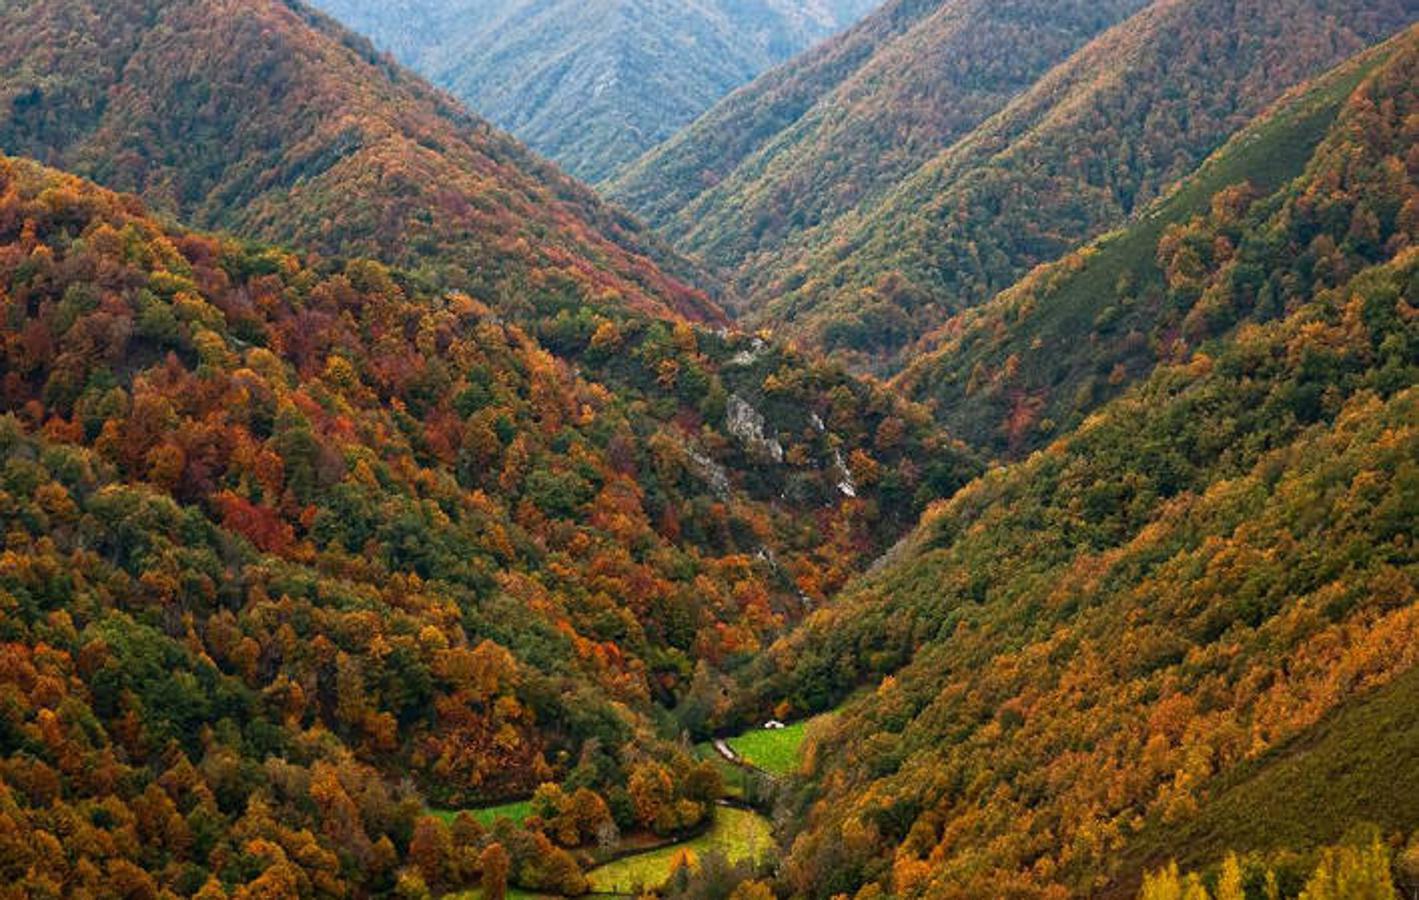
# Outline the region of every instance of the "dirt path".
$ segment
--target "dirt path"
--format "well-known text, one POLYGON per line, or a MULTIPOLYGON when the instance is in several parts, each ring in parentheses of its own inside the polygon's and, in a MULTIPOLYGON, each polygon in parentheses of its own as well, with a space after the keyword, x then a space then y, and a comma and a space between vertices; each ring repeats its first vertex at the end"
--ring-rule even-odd
POLYGON ((738 764, 742 762, 739 756, 727 742, 725 739, 716 738, 712 741, 715 749, 723 758, 732 763, 738 764))

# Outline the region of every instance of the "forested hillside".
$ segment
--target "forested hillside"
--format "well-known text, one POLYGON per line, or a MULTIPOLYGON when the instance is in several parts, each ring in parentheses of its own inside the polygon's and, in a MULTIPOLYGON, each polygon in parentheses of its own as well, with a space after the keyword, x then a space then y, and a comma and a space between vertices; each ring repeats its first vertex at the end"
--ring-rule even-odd
POLYGON ((108 187, 141 193, 156 209, 176 213, 190 223, 330 253, 370 255, 460 288, 511 313, 537 292, 570 294, 665 315, 718 321, 718 309, 688 279, 695 270, 657 246, 657 240, 573 181, 408 73, 381 59, 372 46, 296 0, 2 0, 0 10, 7 27, 0 32, 0 148, 88 175, 108 187))
MULTIPOLYGON (((1212 249, 1201 248, 1186 223, 1205 212, 1230 217, 1299 174, 1355 86, 1394 51, 1397 38, 1303 87, 1236 135, 1195 173, 1140 215, 1138 221, 1038 269, 986 303, 961 313, 918 344, 925 351, 893 382, 901 391, 933 406, 941 420, 972 443, 996 454, 1020 456, 1074 430, 1091 411, 1151 372, 1157 364, 1186 356, 1191 346, 1244 318, 1275 317, 1283 313, 1295 289, 1274 273, 1264 285, 1255 267, 1239 269, 1238 281, 1200 303, 1178 267, 1191 265, 1188 253, 1199 251, 1210 257, 1212 249)), ((1223 235, 1230 245, 1238 241, 1240 222, 1233 221, 1223 235)))
POLYGON ((1101 37, 1047 76, 994 119, 902 180, 882 203, 834 229, 810 237, 774 261, 782 267, 757 281, 766 302, 762 316, 831 349, 894 366, 910 340, 954 313, 1006 289, 1037 264, 1059 258, 1082 242, 1121 224, 1184 176, 1288 88, 1337 64, 1414 20, 1419 10, 1406 0, 1191 0, 1153 4, 1101 37))
MULTIPOLYGON (((681 257, 658 236, 301 0, 0 0, 0 897, 401 898, 654 894, 674 900, 1140 897, 1144 900, 1389 900, 1419 879, 1419 28, 1414 0, 894 0, 852 29, 736 93, 614 185, 692 253, 681 257), (897 373, 889 382, 851 375, 842 365, 897 373), (692 254, 729 270, 724 290, 692 254), (739 289, 748 319, 727 318, 739 289)), ((537 77, 576 88, 548 107, 593 106, 606 53, 697 77, 773 44, 778 29, 852 13, 855 2, 506 3, 478 5, 513 49, 564 28, 537 77), (734 22, 732 48, 697 30, 708 20, 734 22)), ((405 0, 379 7, 416 50, 448 37, 472 0, 439 0, 437 21, 405 0)), ((509 57, 463 48, 466 75, 492 91, 512 85, 509 57)), ((583 126, 570 152, 604 153, 604 132, 583 126)), ((675 90, 649 77, 630 85, 669 103, 675 90)))
POLYGON ((0 640, 7 642, 0 698, 0 825, 6 881, 22 894, 305 896, 439 893, 485 883, 578 895, 588 866, 617 851, 706 829, 721 791, 718 774, 671 741, 682 729, 700 736, 729 713, 717 670, 734 668, 887 549, 933 499, 950 495, 980 469, 918 406, 755 336, 692 326, 720 315, 707 296, 657 265, 696 272, 595 197, 300 3, 155 0, 122 8, 77 1, 3 6, 0 143, 141 193, 150 205, 16 158, 0 162, 0 519, 0 640), (491 827, 444 810, 525 798, 537 790, 534 817, 491 827), (166 217, 186 216, 239 237, 185 231, 166 217))
MULTIPOLYGON (((1037 264, 1058 258, 1085 240, 1121 224, 1189 172, 1281 93, 1398 30, 1417 14, 1404 0, 1298 0, 1246 3, 1193 0, 1148 4, 942 4, 878 47, 852 73, 791 122, 775 128, 741 164, 687 195, 676 181, 697 173, 679 161, 696 144, 695 129, 632 172, 640 181, 617 184, 612 193, 638 209, 640 197, 684 196, 683 206, 647 210, 683 248, 726 270, 742 292, 747 317, 866 368, 893 371, 905 361, 915 340, 950 317, 1008 287, 1037 264), (1081 49, 1088 37, 1127 17, 1081 49)), ((725 102, 741 108, 760 88, 771 97, 785 76, 778 72, 725 102)), ((754 119, 736 123, 711 110, 706 127, 759 130, 754 119)))
MULTIPOLYGON (((1098 33, 1143 6, 1146 0, 1043 0, 1006 4, 977 0, 951 0, 934 4, 896 3, 882 9, 841 44, 770 75, 727 103, 767 107, 789 85, 820 82, 820 93, 799 115, 761 136, 758 150, 714 183, 693 185, 699 193, 667 217, 651 215, 667 234, 717 266, 750 271, 758 258, 771 258, 798 233, 830 221, 881 193, 983 122, 1098 33), (862 53, 860 46, 871 43, 871 50, 827 90, 821 82, 862 53)), ((703 152, 695 145, 725 127, 757 131, 765 127, 756 120, 729 125, 718 109, 648 159, 610 192, 639 211, 638 194, 647 194, 654 205, 664 193, 674 196, 685 187, 662 182, 680 166, 680 154, 703 152)))
POLYGON ((588 3, 560 0, 409 0, 394 4, 372 0, 319 0, 318 5, 369 37, 409 65, 580 178, 598 182, 668 138, 734 88, 859 18, 876 0, 762 0, 758 2, 634 0, 588 3))
POLYGON ((615 373, 617 390, 588 381, 467 294, 423 295, 411 280, 372 261, 323 262, 158 225, 132 200, 21 161, 0 162, 0 297, 2 304, 0 630, 6 645, 0 708, 0 795, 7 876, 28 890, 79 890, 111 878, 141 893, 157 885, 187 894, 208 883, 321 893, 384 889, 406 863, 432 886, 477 883, 490 841, 511 852, 516 884, 575 893, 585 888, 569 850, 595 843, 599 822, 672 834, 711 814, 715 782, 657 736, 655 710, 689 691, 696 661, 716 663, 750 652, 884 548, 894 534, 881 509, 908 509, 931 492, 917 459, 942 467, 943 493, 973 473, 968 458, 934 438, 927 418, 858 383, 745 338, 720 339, 583 306, 544 326, 558 350, 615 373), (490 838, 466 826, 458 838, 420 816, 424 803, 458 806, 527 794, 544 781, 596 791, 578 804, 588 818, 490 838), (54 833, 65 833, 71 854, 50 853, 54 833), (635 784, 663 784, 665 793, 640 797, 635 784))
POLYGON ((687 127, 651 151, 606 184, 606 192, 658 228, 680 232, 687 227, 676 223, 677 215, 737 169, 862 68, 878 50, 912 28, 935 8, 939 0, 888 0, 856 27, 775 69, 721 101, 687 127))
POLYGON ((1413 249, 1419 217, 1419 32, 1379 57, 1339 107, 1297 179, 1274 188, 1222 188, 1211 205, 1171 231, 1162 248, 1172 303, 1194 324, 1152 375, 1025 462, 995 470, 929 513, 908 546, 766 654, 748 697, 812 712, 867 688, 827 722, 809 753, 786 876, 795 890, 819 897, 874 884, 896 896, 1133 895, 1143 874, 1176 859, 1211 867, 1229 851, 1271 854, 1293 869, 1364 821, 1402 837, 1419 827, 1419 809, 1396 794, 1419 750, 1402 706, 1412 689, 1419 566, 1413 525, 1419 518, 1419 309, 1419 261, 1413 249))

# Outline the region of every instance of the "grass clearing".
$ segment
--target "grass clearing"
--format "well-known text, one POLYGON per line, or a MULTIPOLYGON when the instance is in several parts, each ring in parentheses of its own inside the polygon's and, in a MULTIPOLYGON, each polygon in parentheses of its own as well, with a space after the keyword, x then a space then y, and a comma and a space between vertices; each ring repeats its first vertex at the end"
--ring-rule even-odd
POLYGON ((623 858, 593 869, 588 875, 593 891, 598 893, 631 894, 644 887, 652 888, 660 886, 670 877, 676 860, 688 852, 695 858, 716 849, 735 862, 751 859, 761 860, 776 851, 770 825, 766 819, 755 813, 731 807, 721 807, 716 810, 716 822, 706 834, 688 841, 623 858))
POLYGON ((781 729, 758 729, 749 731, 727 741, 730 747, 749 764, 775 775, 788 775, 797 771, 800 760, 800 752, 806 732, 807 722, 799 722, 781 729))

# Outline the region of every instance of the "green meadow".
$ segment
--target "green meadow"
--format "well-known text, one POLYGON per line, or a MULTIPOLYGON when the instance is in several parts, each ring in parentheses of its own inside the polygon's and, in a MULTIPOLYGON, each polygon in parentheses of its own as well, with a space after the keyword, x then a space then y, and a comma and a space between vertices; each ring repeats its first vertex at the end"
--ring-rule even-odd
POLYGON ((683 860, 694 861, 711 851, 718 850, 732 862, 763 859, 776 850, 769 822, 757 813, 730 807, 719 807, 713 827, 705 834, 687 841, 622 858, 591 870, 588 876, 593 892, 628 894, 643 888, 655 888, 667 881, 678 862, 683 860))

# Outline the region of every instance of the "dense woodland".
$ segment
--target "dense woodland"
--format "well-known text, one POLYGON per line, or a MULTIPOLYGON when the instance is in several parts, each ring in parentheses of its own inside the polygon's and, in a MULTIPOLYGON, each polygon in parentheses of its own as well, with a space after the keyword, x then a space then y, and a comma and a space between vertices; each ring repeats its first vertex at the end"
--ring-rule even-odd
POLYGON ((732 96, 613 185, 702 265, 299 0, 0 0, 0 216, 0 897, 583 896, 603 863, 648 848, 681 855, 656 893, 686 900, 927 897, 1382 900, 1419 892, 1419 345, 1419 36, 1408 0, 890 2, 855 28, 732 96), (755 806, 777 852, 742 860, 688 849, 730 818, 755 806), (796 724, 760 737, 736 764, 709 743, 772 718, 796 724), (842 368, 891 369, 920 358, 887 383, 842 368))
MULTIPOLYGON (((806 62, 795 61, 725 103, 758 106, 748 124, 722 121, 726 113, 713 112, 612 186, 611 193, 639 210, 639 195, 648 194, 650 220, 681 244, 717 266, 745 271, 744 280, 753 285, 764 277, 754 271, 760 261, 770 260, 800 233, 828 223, 881 194, 944 149, 971 132, 1098 33, 1138 10, 1146 0, 1072 0, 1003 4, 977 0, 956 0, 933 4, 894 3, 873 14, 874 21, 806 62), (739 132, 768 126, 755 153, 711 183, 690 184, 699 193, 663 222, 653 214, 671 169, 715 131, 739 132), (821 92, 786 125, 768 111, 786 88, 807 82, 821 92)), ((723 165, 723 154, 714 146, 716 165, 723 165)))
MULTIPOLYGON (((612 194, 661 222, 655 203, 699 172, 680 163, 697 152, 699 127, 764 133, 756 150, 730 171, 692 188, 691 199, 666 217, 668 231, 682 247, 727 270, 749 319, 875 372, 895 372, 918 351, 916 341, 953 314, 989 299, 1041 263, 1057 259, 1083 241, 1120 225, 1184 176, 1287 88, 1334 66, 1413 18, 1404 0, 1307 0, 1197 3, 1035 4, 941 3, 900 32, 889 31, 844 78, 789 121, 779 122, 774 98, 793 82, 785 72, 765 76, 642 164, 612 194)), ((803 77, 822 85, 818 62, 809 56, 803 77)), ((915 7, 888 6, 874 16, 903 16, 915 7)))
POLYGON ((455 286, 510 311, 537 294, 543 283, 572 281, 585 296, 610 304, 709 322, 721 317, 703 291, 684 282, 696 269, 663 249, 656 237, 524 148, 380 55, 368 43, 301 3, 272 0, 2 0, 0 10, 9 26, 0 37, 0 148, 90 176, 107 187, 140 193, 154 207, 195 226, 225 229, 256 239, 341 255, 366 255, 403 267, 436 284, 455 286))
MULTIPOLYGON (((102 804, 129 805, 174 766, 203 773, 208 830, 230 837, 250 811, 311 825, 312 835, 249 834, 276 842, 302 871, 296 840, 309 840, 329 879, 374 889, 393 873, 366 853, 385 836, 403 853, 423 802, 457 807, 525 795, 547 780, 600 790, 591 806, 614 814, 619 828, 675 833, 709 814, 707 776, 655 735, 656 707, 694 689, 695 666, 743 656, 866 563, 909 520, 885 521, 878 511, 948 493, 973 472, 967 455, 929 442, 928 418, 844 378, 754 343, 570 307, 544 326, 553 345, 615 372, 618 391, 579 378, 520 328, 500 323, 468 295, 424 296, 374 261, 307 264, 291 254, 163 228, 131 200, 16 160, 0 172, 5 314, 5 636, 11 650, 4 750, 15 821, 40 829, 51 823, 54 779, 100 768, 107 773, 64 792, 83 816, 102 804), (364 781, 390 782, 365 818, 336 827, 307 787, 323 763, 353 792, 364 781), (743 438, 724 425, 736 381, 768 410, 794 409, 800 431, 743 438), (289 797, 269 785, 271 758, 290 766, 289 797), (937 475, 912 458, 955 460, 957 467, 937 475), (666 793, 642 799, 636 785, 654 778, 666 793)), ((260 876, 281 854, 230 862, 242 849, 218 842, 172 854, 143 841, 76 857, 71 864, 139 863, 170 887, 214 875, 231 884, 260 876)), ((36 872, 65 884, 81 872, 43 864, 36 872)), ((595 838, 594 823, 565 832, 570 847, 595 838)), ((513 864, 535 866, 542 855, 529 842, 513 864)), ((519 871, 518 884, 552 888, 539 873, 519 871)), ((713 707, 687 727, 711 727, 713 707)))
MULTIPOLYGON (((1416 110, 1419 46, 1413 33, 1352 93, 1300 178, 1266 199, 1225 191, 1208 214, 1171 231, 1163 253, 1209 250, 1187 266, 1187 301, 1199 318, 1221 313, 1224 295, 1236 326, 1195 344, 1072 432, 1017 466, 996 470, 928 513, 909 550, 771 649, 752 688, 766 702, 786 697, 805 711, 823 708, 870 684, 871 693, 848 703, 811 755, 787 872, 797 890, 823 896, 875 883, 904 895, 979 896, 1007 883, 1021 896, 1094 892, 1131 881, 1181 850, 1176 841, 1239 771, 1256 780, 1337 710, 1401 676, 1414 665, 1416 563, 1419 315, 1415 307, 1416 110), (1253 307, 1272 283, 1285 289, 1280 317, 1253 307)), ((1391 761, 1359 763, 1291 785, 1290 827, 1251 828, 1219 814, 1206 832, 1215 852, 1301 850, 1342 838, 1357 814, 1408 834, 1415 810, 1393 792, 1391 761)), ((1382 751, 1412 760, 1416 748, 1397 743, 1382 751)))

